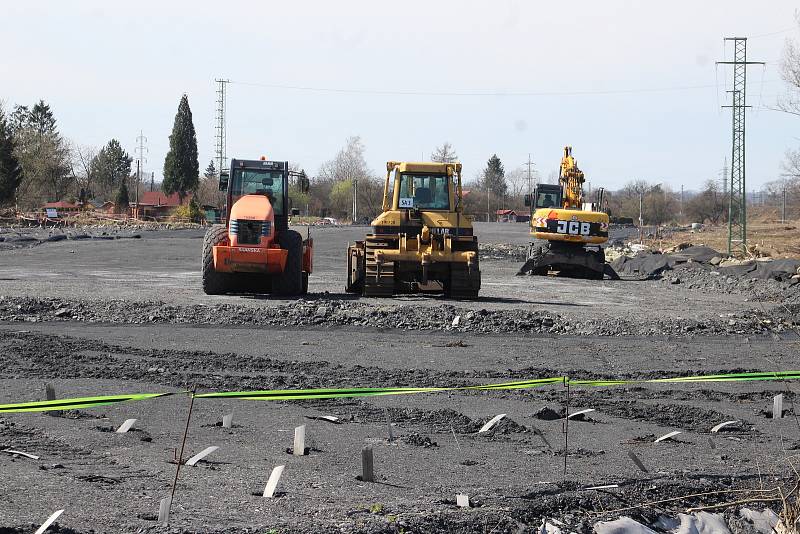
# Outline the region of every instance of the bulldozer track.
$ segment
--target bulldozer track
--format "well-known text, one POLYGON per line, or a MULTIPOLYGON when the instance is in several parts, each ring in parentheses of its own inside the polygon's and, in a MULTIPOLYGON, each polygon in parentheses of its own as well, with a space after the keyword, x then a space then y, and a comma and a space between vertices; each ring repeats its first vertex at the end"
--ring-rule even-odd
POLYGON ((449 282, 446 286, 446 295, 451 298, 458 299, 473 299, 478 297, 480 286, 480 272, 477 264, 470 270, 466 264, 455 263, 451 265, 449 282))
POLYGON ((382 247, 375 247, 375 243, 385 243, 384 240, 367 238, 365 244, 365 275, 363 292, 364 296, 393 296, 395 287, 395 267, 394 262, 386 263, 379 265, 376 259, 376 251, 382 247))

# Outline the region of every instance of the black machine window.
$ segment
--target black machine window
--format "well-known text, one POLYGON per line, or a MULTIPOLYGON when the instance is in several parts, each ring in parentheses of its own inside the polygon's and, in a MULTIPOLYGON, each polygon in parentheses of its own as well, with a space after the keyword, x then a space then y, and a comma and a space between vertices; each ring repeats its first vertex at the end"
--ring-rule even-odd
POLYGON ((561 208, 561 203, 560 194, 556 192, 539 191, 536 200, 535 208, 561 208))
POLYGON ((449 183, 450 178, 445 174, 411 174, 403 173, 400 178, 398 208, 412 208, 424 210, 450 210, 449 183))
POLYGON ((257 169, 235 169, 233 172, 233 178, 231 186, 231 193, 234 197, 251 194, 262 194, 268 197, 272 205, 275 215, 284 215, 283 210, 285 192, 283 188, 283 173, 280 171, 274 171, 257 169))

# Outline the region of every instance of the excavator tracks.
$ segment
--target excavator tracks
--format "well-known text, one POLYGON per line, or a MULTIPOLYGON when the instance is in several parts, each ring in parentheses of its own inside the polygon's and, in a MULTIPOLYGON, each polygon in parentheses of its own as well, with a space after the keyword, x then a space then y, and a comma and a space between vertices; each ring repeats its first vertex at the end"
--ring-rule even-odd
POLYGON ((386 241, 367 237, 365 244, 365 273, 363 293, 364 296, 380 297, 390 297, 394 294, 395 288, 395 267, 394 262, 387 262, 379 265, 376 259, 376 252, 382 249, 386 241))

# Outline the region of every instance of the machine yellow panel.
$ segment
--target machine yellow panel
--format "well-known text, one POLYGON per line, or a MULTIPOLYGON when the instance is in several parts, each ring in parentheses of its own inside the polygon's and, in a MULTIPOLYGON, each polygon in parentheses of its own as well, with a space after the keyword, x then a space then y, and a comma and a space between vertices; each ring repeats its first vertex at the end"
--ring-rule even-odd
POLYGON ((609 217, 605 212, 593 212, 570 209, 557 209, 545 208, 536 210, 531 219, 531 235, 538 239, 586 244, 602 244, 608 241, 609 217))

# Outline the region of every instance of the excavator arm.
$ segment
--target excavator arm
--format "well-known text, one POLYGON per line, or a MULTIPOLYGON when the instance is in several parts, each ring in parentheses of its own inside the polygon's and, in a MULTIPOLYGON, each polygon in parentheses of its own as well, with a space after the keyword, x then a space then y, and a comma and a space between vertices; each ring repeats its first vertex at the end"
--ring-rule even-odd
POLYGON ((581 209, 583 202, 583 197, 582 190, 585 179, 584 174, 578 167, 576 161, 572 155, 572 147, 567 145, 564 149, 564 155, 562 158, 559 175, 559 180, 563 190, 563 209, 581 209))

